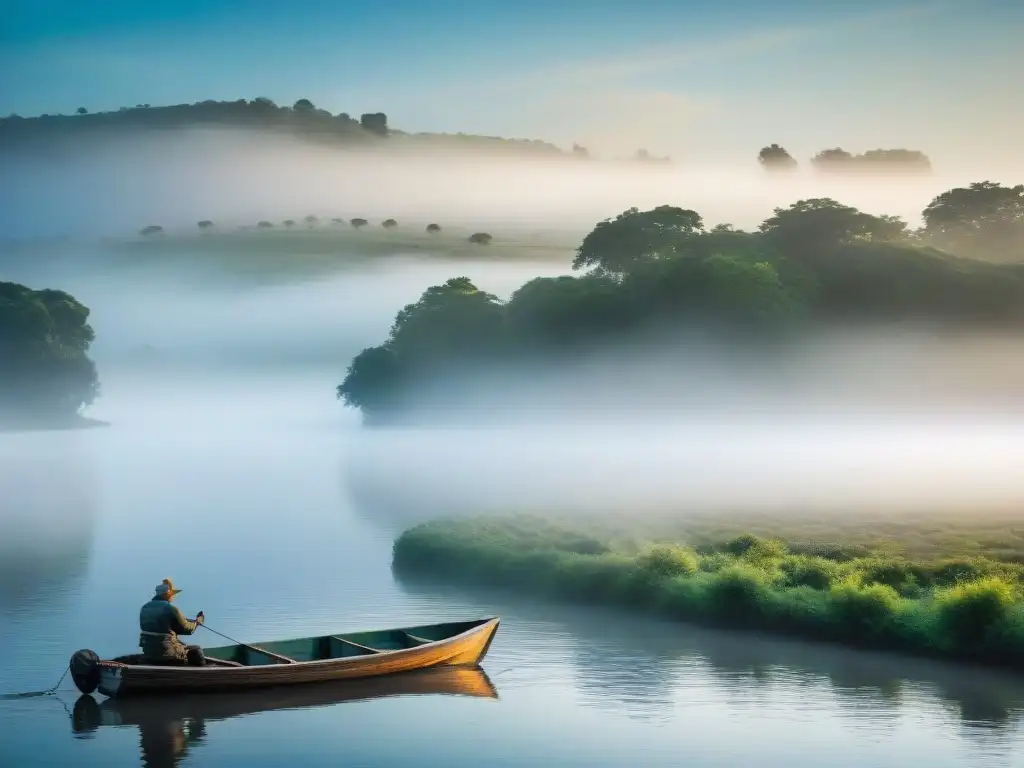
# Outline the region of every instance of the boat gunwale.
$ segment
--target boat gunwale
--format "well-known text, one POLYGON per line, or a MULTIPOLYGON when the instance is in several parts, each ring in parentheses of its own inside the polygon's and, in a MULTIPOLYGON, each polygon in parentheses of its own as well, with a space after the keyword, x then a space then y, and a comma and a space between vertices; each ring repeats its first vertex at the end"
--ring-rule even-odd
MULTIPOLYGON (((458 634, 439 640, 409 648, 389 649, 382 649, 377 653, 346 657, 300 661, 296 660, 294 664, 279 663, 236 666, 222 666, 214 664, 204 666, 133 664, 111 660, 102 660, 98 663, 99 669, 120 670, 124 675, 126 670, 153 671, 172 675, 183 671, 206 674, 211 672, 227 675, 245 674, 245 670, 256 670, 265 671, 269 668, 279 667, 292 670, 297 666, 305 667, 320 666, 346 666, 355 662, 373 659, 378 660, 382 657, 419 653, 482 631, 486 627, 497 624, 501 620, 497 615, 488 618, 475 620, 478 624, 458 634)), ((365 633, 394 631, 405 628, 389 628, 391 629, 361 630, 355 633, 365 633)), ((265 644, 307 638, 291 638, 287 640, 275 640, 257 641, 265 644)), ((229 646, 211 646, 211 648, 236 647, 247 644, 237 643, 229 646)), ((459 624, 467 622, 452 621, 439 624, 459 624)), ((482 652, 487 651, 489 642, 482 652)))

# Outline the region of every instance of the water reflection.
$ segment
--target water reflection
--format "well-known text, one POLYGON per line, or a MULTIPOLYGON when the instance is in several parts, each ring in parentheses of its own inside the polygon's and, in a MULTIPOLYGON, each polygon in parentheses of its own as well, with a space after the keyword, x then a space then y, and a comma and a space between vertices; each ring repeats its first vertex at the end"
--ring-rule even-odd
POLYGON ((271 711, 321 708, 346 703, 402 696, 441 695, 497 699, 497 689, 480 667, 447 667, 361 680, 283 687, 255 692, 114 699, 107 699, 99 704, 92 696, 83 695, 76 701, 72 715, 72 731, 79 736, 91 734, 104 727, 133 727, 138 729, 142 765, 148 768, 172 768, 181 764, 193 748, 201 744, 208 738, 207 723, 271 711))
POLYGON ((682 707, 722 703, 758 710, 770 706, 785 712, 790 719, 816 721, 825 709, 834 709, 846 727, 855 728, 867 718, 875 731, 893 731, 908 717, 948 718, 959 726, 957 734, 975 748, 1009 755, 1017 729, 1024 723, 1024 678, 1005 672, 762 636, 755 633, 730 633, 651 619, 642 615, 550 604, 498 591, 455 588, 423 580, 404 578, 398 584, 410 595, 430 595, 433 600, 449 599, 478 612, 502 615, 505 639, 519 627, 545 637, 555 632, 569 643, 568 657, 575 669, 574 684, 584 705, 643 719, 667 719, 672 711, 682 707))
POLYGON ((91 434, 61 432, 0 434, 0 590, 0 614, 31 607, 34 612, 46 610, 76 586, 88 570, 99 506, 98 482, 87 449, 91 434))

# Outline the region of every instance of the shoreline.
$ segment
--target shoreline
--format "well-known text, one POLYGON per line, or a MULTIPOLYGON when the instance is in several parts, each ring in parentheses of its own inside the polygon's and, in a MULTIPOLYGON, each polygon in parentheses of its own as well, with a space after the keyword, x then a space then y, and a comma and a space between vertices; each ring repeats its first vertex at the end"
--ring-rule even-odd
POLYGON ((399 576, 514 590, 525 596, 643 613, 696 626, 750 632, 874 651, 1024 672, 1024 565, 958 553, 955 548, 931 557, 906 555, 877 548, 844 548, 842 544, 790 547, 780 541, 746 535, 714 545, 703 544, 695 548, 680 543, 645 543, 581 527, 569 528, 543 518, 488 518, 434 521, 408 528, 394 541, 392 570, 399 576))

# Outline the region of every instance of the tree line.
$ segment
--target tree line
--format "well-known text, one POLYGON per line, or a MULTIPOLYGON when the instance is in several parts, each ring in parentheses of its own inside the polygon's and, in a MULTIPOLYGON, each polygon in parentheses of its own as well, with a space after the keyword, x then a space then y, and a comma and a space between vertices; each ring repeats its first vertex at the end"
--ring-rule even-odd
MULTIPOLYGON (((164 227, 160 225, 149 225, 139 230, 139 235, 145 238, 159 238, 167 235, 164 227)), ((484 232, 477 232, 469 236, 468 241, 475 244, 484 245, 490 244, 493 239, 491 234, 484 232)), ((216 231, 216 225, 213 220, 199 220, 196 225, 200 232, 205 234, 216 231)), ((348 220, 347 224, 352 228, 358 230, 363 229, 369 225, 369 221, 364 218, 357 217, 348 220)), ((275 228, 275 224, 271 221, 261 220, 253 227, 242 227, 243 230, 254 229, 261 231, 267 231, 275 228)), ((302 222, 309 229, 315 229, 322 223, 319 217, 313 214, 305 216, 302 222)), ((436 235, 442 233, 442 226, 436 223, 428 223, 424 229, 427 234, 436 235)), ((399 225, 398 221, 392 217, 381 221, 381 227, 388 230, 396 229, 399 225)), ((299 223, 292 219, 285 219, 280 224, 287 230, 294 229, 299 223)), ((347 223, 343 218, 334 217, 329 219, 329 226, 342 226, 347 223)))
MULTIPOLYGON (((904 174, 926 174, 932 172, 932 164, 927 155, 920 151, 907 149, 880 149, 870 150, 860 154, 853 154, 838 147, 821 151, 810 159, 810 164, 816 171, 832 173, 860 173, 873 174, 889 172, 896 172, 904 174)), ((786 149, 778 144, 772 144, 762 148, 758 155, 758 161, 764 169, 773 172, 791 172, 798 168, 799 163, 786 149)))
MULTIPOLYGON (((369 145, 384 138, 411 144, 424 143, 439 147, 588 160, 593 157, 586 147, 575 143, 569 151, 545 141, 470 134, 409 133, 391 127, 384 112, 362 113, 357 117, 346 112, 332 113, 303 97, 291 105, 279 105, 267 97, 222 101, 213 100, 162 106, 143 104, 121 107, 117 110, 92 112, 86 107, 79 107, 71 114, 44 114, 28 118, 13 114, 0 118, 0 145, 69 137, 76 138, 127 129, 169 129, 209 126, 233 127, 285 132, 305 138, 338 144, 369 145)), ((878 149, 856 155, 836 147, 822 151, 809 161, 817 170, 838 172, 899 170, 919 173, 931 171, 930 159, 920 151, 901 149, 878 149)), ((799 164, 783 146, 772 144, 761 149, 758 158, 764 168, 771 171, 795 170, 799 164)), ((671 157, 654 155, 641 147, 630 158, 631 162, 643 165, 670 165, 671 157)))
POLYGON ((577 145, 568 152, 548 142, 529 139, 516 139, 468 134, 409 133, 392 128, 384 112, 364 113, 356 117, 345 112, 334 114, 303 97, 290 106, 278 104, 266 97, 228 101, 207 100, 195 103, 161 106, 141 104, 112 111, 93 112, 81 106, 72 114, 45 114, 33 117, 24 117, 14 114, 0 118, 0 146, 58 139, 105 135, 131 129, 173 129, 210 126, 244 128, 288 133, 312 140, 344 145, 367 146, 385 139, 411 145, 422 143, 436 148, 475 149, 481 151, 588 160, 589 154, 585 148, 577 145))
POLYGON ((90 310, 68 293, 52 289, 34 290, 16 283, 0 281, 0 425, 69 424, 84 406, 91 404, 99 392, 99 382, 95 366, 88 354, 95 333, 88 322, 90 310))
POLYGON ((459 381, 457 372, 480 371, 520 361, 568 358, 589 347, 646 333, 697 328, 732 338, 754 338, 816 324, 854 320, 921 320, 940 323, 1024 326, 1024 185, 1008 187, 986 181, 943 192, 923 210, 924 227, 913 231, 899 217, 869 214, 827 198, 801 200, 775 211, 753 232, 722 224, 708 228, 697 211, 666 205, 644 211, 633 208, 599 223, 582 239, 572 266, 580 275, 532 279, 503 302, 462 275, 432 287, 398 312, 385 342, 356 354, 336 392, 341 400, 372 418, 399 412, 419 388, 431 383, 459 381))

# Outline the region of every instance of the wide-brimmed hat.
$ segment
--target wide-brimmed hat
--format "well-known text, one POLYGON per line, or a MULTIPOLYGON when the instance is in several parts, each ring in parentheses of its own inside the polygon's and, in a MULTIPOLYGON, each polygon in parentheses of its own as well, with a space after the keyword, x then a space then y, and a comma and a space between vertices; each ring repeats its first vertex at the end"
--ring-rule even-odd
POLYGON ((175 589, 173 583, 170 579, 165 578, 160 584, 155 587, 155 595, 159 597, 173 596, 178 594, 183 590, 175 589))

